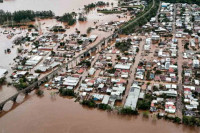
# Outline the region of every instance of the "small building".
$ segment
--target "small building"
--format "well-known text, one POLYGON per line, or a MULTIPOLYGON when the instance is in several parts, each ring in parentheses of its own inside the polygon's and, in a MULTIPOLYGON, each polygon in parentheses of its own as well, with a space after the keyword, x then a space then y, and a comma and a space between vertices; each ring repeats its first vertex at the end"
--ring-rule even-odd
POLYGON ((193 67, 195 68, 199 68, 199 60, 195 59, 193 61, 193 67))
POLYGON ((1 78, 5 77, 6 73, 7 73, 9 72, 5 69, 0 69, 0 78, 1 78))
POLYGON ((136 110, 136 108, 138 100, 140 93, 140 87, 135 84, 134 83, 131 87, 130 91, 125 103, 124 107, 130 107, 134 110, 136 110))
POLYGON ((90 39, 93 43, 98 37, 97 35, 92 35, 89 37, 89 41, 90 39))

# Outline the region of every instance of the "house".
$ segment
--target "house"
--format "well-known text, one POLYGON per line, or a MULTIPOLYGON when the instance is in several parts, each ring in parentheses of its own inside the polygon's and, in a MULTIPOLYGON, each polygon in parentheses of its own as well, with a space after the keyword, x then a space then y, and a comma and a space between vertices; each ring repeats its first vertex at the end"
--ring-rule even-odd
POLYGON ((26 61, 25 65, 30 66, 34 66, 38 64, 43 58, 42 56, 35 56, 26 61))
POLYGON ((116 69, 125 70, 130 70, 131 65, 129 64, 124 65, 126 64, 117 64, 113 67, 116 69))
POLYGON ((65 86, 69 86, 76 87, 78 84, 80 79, 76 77, 67 76, 69 77, 62 79, 64 80, 63 85, 65 86))
POLYGON ((199 60, 195 59, 193 61, 193 67, 195 68, 199 68, 199 60))
POLYGON ((0 68, 0 78, 1 78, 5 77, 6 73, 7 73, 9 72, 5 69, 0 68))
POLYGON ((165 103, 165 112, 174 114, 176 111, 176 106, 175 108, 174 102, 171 102, 169 101, 165 103))
POLYGON ((90 76, 94 75, 94 74, 96 71, 96 69, 94 68, 90 68, 90 70, 88 72, 90 76))
POLYGON ((104 95, 104 97, 102 101, 103 104, 108 104, 110 97, 109 95, 104 95))

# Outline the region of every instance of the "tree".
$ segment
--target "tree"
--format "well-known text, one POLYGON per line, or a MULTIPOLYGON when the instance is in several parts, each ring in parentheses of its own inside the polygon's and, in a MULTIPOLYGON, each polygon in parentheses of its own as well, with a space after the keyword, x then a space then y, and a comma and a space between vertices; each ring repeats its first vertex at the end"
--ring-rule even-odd
POLYGON ((133 110, 133 109, 129 107, 126 107, 119 110, 120 115, 121 114, 126 115, 138 115, 139 114, 137 110, 133 110))
POLYGON ((37 90, 35 91, 37 92, 35 92, 37 96, 43 96, 44 95, 44 91, 39 89, 37 90))
POLYGON ((102 104, 102 103, 98 105, 98 108, 104 110, 109 110, 110 112, 111 108, 109 105, 105 104, 102 104))
POLYGON ((88 27, 87 32, 87 34, 90 34, 92 30, 92 28, 90 27, 88 27))
POLYGON ((158 75, 163 73, 159 70, 156 70, 155 74, 158 75))
POLYGON ((88 67, 92 66, 91 65, 91 62, 87 60, 84 60, 80 62, 79 65, 84 65, 88 67))
POLYGON ((95 108, 96 106, 96 104, 94 100, 90 99, 91 100, 84 100, 82 101, 82 105, 85 105, 91 108, 95 108))
POLYGON ((108 73, 113 74, 117 71, 116 70, 115 68, 110 68, 112 69, 107 70, 108 73))
POLYGON ((66 22, 69 24, 67 25, 72 25, 76 23, 76 14, 74 13, 65 13, 64 15, 57 19, 59 20, 57 21, 66 22))
POLYGON ((3 85, 5 83, 6 79, 7 78, 3 77, 1 78, 0 79, 0 85, 3 85))
POLYGON ((176 123, 180 124, 181 123, 181 119, 179 117, 175 117, 173 122, 176 123))
POLYGON ((72 90, 64 88, 60 88, 59 91, 60 95, 63 96, 75 96, 74 90, 72 90))
POLYGON ((139 100, 137 104, 138 109, 143 110, 149 110, 150 108, 150 106, 151 102, 149 100, 145 99, 143 100, 139 100))
POLYGON ((145 118, 149 118, 149 113, 150 112, 146 111, 144 112, 143 113, 143 117, 145 118))

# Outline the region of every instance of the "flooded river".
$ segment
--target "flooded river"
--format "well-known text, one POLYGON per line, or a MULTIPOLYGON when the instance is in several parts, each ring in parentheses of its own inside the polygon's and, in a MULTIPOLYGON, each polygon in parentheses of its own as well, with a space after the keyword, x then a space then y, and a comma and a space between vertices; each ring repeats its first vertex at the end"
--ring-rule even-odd
POLYGON ((196 133, 200 132, 200 130, 193 128, 186 127, 181 125, 177 125, 167 121, 161 120, 144 119, 140 116, 136 117, 126 116, 122 116, 103 111, 98 110, 94 109, 90 109, 82 107, 79 103, 75 103, 73 99, 69 99, 56 96, 53 99, 50 95, 50 91, 45 91, 45 95, 41 98, 40 98, 35 95, 30 96, 25 102, 18 106, 13 110, 9 112, 0 118, 0 132, 3 133, 56 133, 118 133, 148 133, 146 132, 155 133, 196 133))
MULTIPOLYGON (((0 116, 0 133, 69 133, 124 133, 144 133, 148 132, 155 133, 199 133, 200 131, 199 129, 195 128, 186 127, 182 125, 177 125, 166 121, 160 120, 144 119, 140 116, 136 117, 126 116, 122 116, 94 109, 90 109, 83 107, 78 103, 74 103, 74 99, 69 99, 58 96, 58 95, 52 98, 49 91, 45 91, 44 97, 39 98, 34 94, 28 97, 23 103, 4 115, 0 116)), ((11 11, 31 9, 32 10, 50 10, 54 11, 57 15, 61 15, 66 12, 70 12, 79 8, 83 7, 85 5, 99 0, 40 0, 5 0, 4 3, 0 3, 0 9, 11 11)), ((98 14, 94 11, 89 14, 88 22, 80 23, 66 31, 68 35, 69 34, 74 32, 76 27, 78 29, 83 33, 86 32, 88 26, 94 26, 95 21, 99 20, 98 24, 102 24, 111 20, 117 20, 115 15, 111 15, 99 16, 95 14, 98 14)), ((0 36, 0 55, 1 61, 0 66, 5 68, 10 69, 13 58, 17 55, 16 49, 12 51, 9 55, 4 53, 4 49, 12 47, 12 40, 8 40, 5 36, 0 36)), ((17 91, 11 87, 3 86, 0 89, 0 101, 10 96, 17 91)), ((57 23, 55 20, 45 20, 40 22, 46 24, 41 27, 45 31, 45 27, 49 27, 57 23)), ((103 33, 95 30, 91 33, 99 35, 98 41, 104 37, 108 36, 111 33, 103 33)), ((114 0, 104 0, 106 1, 118 3, 114 0)))
MULTIPOLYGON (((85 22, 78 22, 73 26, 69 29, 67 29, 66 34, 70 34, 75 33, 76 29, 77 29, 82 33, 80 34, 85 34, 87 30, 88 27, 95 27, 96 25, 100 25, 110 21, 118 21, 130 19, 128 18, 121 17, 121 18, 116 17, 119 15, 115 14, 109 15, 100 14, 95 10, 91 10, 87 15, 87 21, 85 22), (93 23, 95 22, 96 24, 93 23)), ((12 71, 11 67, 12 67, 14 62, 13 60, 17 55, 17 48, 12 48, 13 44, 13 40, 17 37, 21 35, 15 35, 12 39, 8 39, 6 34, 0 34, 0 57, 1 59, 0 68, 6 68, 9 72, 8 76, 10 75, 12 71), (4 50, 8 48, 11 48, 11 53, 7 54, 4 53, 4 50)), ((19 3, 25 1, 17 0, 8 0, 10 1, 6 1, 2 4, 0 4, 0 9, 2 9, 10 11, 26 9, 26 8, 31 2, 34 8, 33 9, 34 10, 40 10, 38 6, 36 6, 37 2, 34 0, 29 0, 24 3, 28 2, 29 4, 23 4, 23 6, 18 6, 19 3)), ((53 8, 51 9, 57 11, 61 11, 63 15, 63 13, 68 11, 73 6, 73 8, 83 7, 86 4, 88 4, 92 2, 99 1, 97 0, 90 0, 82 2, 76 0, 76 2, 71 2, 68 0, 62 1, 64 0, 61 0, 56 2, 57 4, 61 4, 62 6, 62 2, 66 2, 65 6, 70 8, 60 8, 56 6, 58 9, 53 8), (80 2, 83 5, 79 6, 80 2), (70 6, 66 6, 69 4, 70 2, 70 6)), ((9 97, 15 94, 18 91, 13 87, 6 87, 4 86, 0 88, 0 102, 5 100, 9 97)), ((44 33, 47 32, 47 27, 51 28, 52 27, 56 25, 60 25, 64 26, 64 24, 59 22, 54 19, 48 19, 44 20, 40 20, 42 32, 44 33)), ((93 30, 91 34, 99 35, 95 43, 95 44, 98 42, 103 38, 108 36, 113 33, 111 32, 101 32, 97 30, 93 30)), ((46 0, 42 1, 42 4, 46 4, 49 6, 44 6, 43 10, 49 10, 53 4, 49 4, 48 5, 46 0)), ((116 4, 118 2, 114 0, 103 0, 106 1, 112 2, 116 4)), ((0 29, 1 32, 5 31, 3 30, 5 29, 0 29)), ((25 31, 22 31, 23 35, 25 31)), ((27 9, 32 9, 31 7, 27 9)))
MULTIPOLYGON (((31 10, 38 11, 47 10, 51 10, 57 15, 62 15, 67 12, 70 12, 75 11, 80 8, 83 8, 84 6, 85 5, 90 4, 90 3, 99 1, 100 0, 4 0, 4 3, 0 3, 0 9, 2 9, 6 11, 10 11, 13 12, 17 10, 31 10)), ((112 2, 117 3, 117 0, 101 0, 101 1, 112 2)))

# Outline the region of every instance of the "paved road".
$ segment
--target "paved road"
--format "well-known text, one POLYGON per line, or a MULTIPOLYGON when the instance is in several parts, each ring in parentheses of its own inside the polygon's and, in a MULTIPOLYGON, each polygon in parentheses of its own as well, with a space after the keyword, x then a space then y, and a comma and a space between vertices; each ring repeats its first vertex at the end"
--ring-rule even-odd
POLYGON ((182 111, 183 107, 182 100, 182 95, 181 95, 183 91, 182 78, 182 74, 183 68, 182 70, 183 58, 183 54, 182 54, 184 50, 184 46, 182 44, 182 39, 179 39, 178 42, 178 49, 179 47, 178 52, 178 64, 177 62, 178 66, 178 92, 179 96, 177 97, 177 101, 176 105, 177 109, 177 115, 180 117, 182 117, 182 111))
POLYGON ((136 70, 136 69, 138 65, 140 60, 141 60, 142 56, 141 55, 143 51, 143 48, 145 43, 145 39, 143 36, 141 43, 140 41, 139 51, 136 56, 135 59, 135 61, 133 65, 132 64, 130 71, 131 69, 131 73, 130 76, 128 80, 128 84, 126 88, 125 94, 123 98, 122 103, 124 106, 127 97, 128 95, 133 82, 134 79, 135 81, 135 75, 134 77, 136 70))
POLYGON ((161 1, 159 5, 159 6, 156 17, 156 21, 158 24, 158 18, 160 17, 158 17, 160 13, 161 5, 161 1))
MULTIPOLYGON (((182 94, 183 90, 182 87, 183 89, 182 82, 182 73, 183 69, 182 68, 183 60, 183 56, 184 48, 182 44, 182 39, 178 39, 178 58, 177 62, 178 66, 178 93, 179 95, 177 97, 176 108, 177 110, 176 115, 181 118, 182 118, 182 111, 183 107, 182 100, 182 94)), ((173 23, 173 37, 175 40, 176 30, 176 4, 174 4, 174 8, 173 23)))

